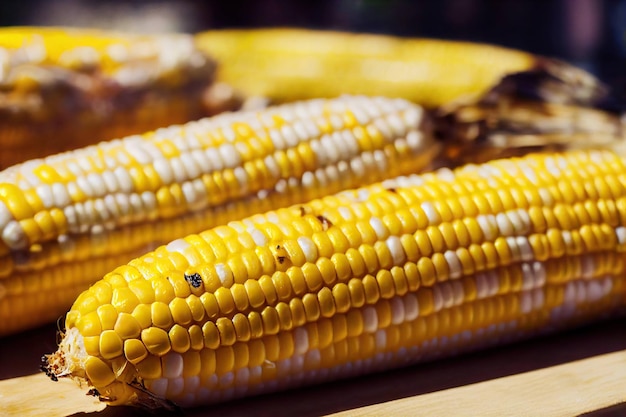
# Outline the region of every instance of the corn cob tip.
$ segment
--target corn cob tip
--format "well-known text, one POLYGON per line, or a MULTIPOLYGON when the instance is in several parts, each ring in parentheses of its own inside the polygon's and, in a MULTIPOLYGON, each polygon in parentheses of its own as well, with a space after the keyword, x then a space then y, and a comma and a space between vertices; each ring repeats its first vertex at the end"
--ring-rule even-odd
POLYGON ((42 356, 41 370, 53 381, 57 381, 61 378, 70 378, 75 381, 80 388, 88 387, 87 395, 95 396, 102 402, 112 405, 131 405, 149 409, 164 409, 172 411, 180 411, 178 407, 172 402, 159 397, 145 389, 141 380, 136 377, 132 377, 127 381, 118 377, 125 373, 125 369, 118 370, 117 376, 98 358, 89 357, 85 347, 84 339, 77 327, 73 327, 61 334, 61 341, 58 348, 54 353, 42 356))

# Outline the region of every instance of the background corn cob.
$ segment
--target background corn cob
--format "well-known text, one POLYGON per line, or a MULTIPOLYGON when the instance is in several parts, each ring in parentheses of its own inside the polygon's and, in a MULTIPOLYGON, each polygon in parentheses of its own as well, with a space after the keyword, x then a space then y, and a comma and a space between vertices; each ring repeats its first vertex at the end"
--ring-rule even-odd
POLYGON ((253 112, 226 114, 180 126, 175 126, 15 166, 0 173, 0 266, 0 336, 53 320, 66 311, 77 294, 115 266, 170 240, 261 211, 282 207, 405 173, 415 172, 428 165, 439 151, 439 145, 423 127, 424 115, 420 107, 403 100, 346 96, 332 100, 314 100, 253 112), (36 297, 37 288, 50 290, 36 297))
POLYGON ((320 97, 333 97, 342 93, 353 94, 380 95, 405 98, 429 108, 449 105, 454 102, 475 103, 489 93, 508 96, 529 93, 550 101, 564 102, 591 103, 606 93, 605 88, 591 75, 566 63, 540 57, 524 52, 484 44, 363 34, 285 28, 280 29, 224 30, 207 31, 196 35, 196 42, 199 48, 219 61, 217 78, 243 91, 247 96, 258 95, 277 102, 320 97))
POLYGON ((0 168, 30 159, 71 149, 104 140, 142 132, 162 126, 189 121, 235 104, 225 99, 219 100, 207 92, 214 79, 215 63, 195 47, 191 36, 179 34, 157 35, 140 35, 81 29, 26 27, 0 28, 0 168), (208 108, 203 101, 205 93, 213 97, 208 108))
POLYGON ((53 377, 76 377, 96 388, 101 400, 114 404, 168 405, 168 401, 190 406, 386 369, 570 326, 616 312, 626 306, 623 251, 626 240, 626 192, 624 160, 606 151, 573 151, 567 154, 535 155, 394 180, 237 221, 169 243, 114 270, 78 297, 66 319, 66 330, 58 351, 48 357, 46 371, 53 377))

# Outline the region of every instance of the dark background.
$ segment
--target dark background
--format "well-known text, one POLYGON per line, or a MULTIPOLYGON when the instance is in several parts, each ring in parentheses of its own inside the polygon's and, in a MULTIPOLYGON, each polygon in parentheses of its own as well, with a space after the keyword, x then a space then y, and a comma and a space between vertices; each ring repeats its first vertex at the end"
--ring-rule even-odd
POLYGON ((617 96, 626 99, 626 0, 351 0, 323 0, 301 1, 273 0, 181 0, 177 1, 151 0, 114 1, 108 0, 1 0, 0 5, 0 25, 62 25, 113 28, 143 32, 170 30, 193 32, 211 28, 287 26, 394 34, 402 36, 427 37, 487 42, 520 49, 563 59, 589 70, 613 87, 617 96))

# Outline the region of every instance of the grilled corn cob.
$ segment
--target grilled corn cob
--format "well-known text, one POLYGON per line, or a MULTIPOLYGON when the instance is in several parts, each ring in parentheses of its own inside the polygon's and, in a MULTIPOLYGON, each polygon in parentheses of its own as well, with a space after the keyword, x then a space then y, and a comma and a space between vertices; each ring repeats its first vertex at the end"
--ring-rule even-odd
POLYGON ((215 63, 195 47, 192 36, 175 34, 156 36, 136 35, 94 30, 32 27, 0 28, 0 169, 22 161, 71 149, 100 141, 199 118, 208 112, 220 110, 220 103, 213 101, 215 109, 207 109, 203 103, 203 95, 214 79, 215 63))
POLYGON ((279 29, 227 30, 206 31, 195 36, 199 48, 219 61, 217 77, 248 95, 260 95, 277 102, 319 97, 333 97, 340 94, 382 95, 405 98, 429 108, 447 105, 458 101, 475 103, 490 93, 501 95, 519 95, 520 91, 528 88, 546 100, 562 102, 591 103, 606 93, 605 88, 591 75, 566 63, 536 56, 525 52, 483 44, 362 34, 284 28, 279 29))
POLYGON ((78 293, 114 267, 173 239, 261 211, 265 211, 422 169, 434 158, 440 147, 422 125, 426 121, 421 108, 404 100, 346 96, 330 100, 321 99, 280 106, 262 111, 225 114, 180 126, 165 128, 140 136, 134 136, 11 167, 0 175, 0 335, 9 333, 53 320, 65 312, 78 293), (36 297, 37 288, 49 288, 49 292, 36 297))
POLYGON ((403 177, 240 220, 173 241, 112 271, 77 298, 66 318, 66 329, 58 351, 47 357, 45 370, 52 378, 71 377, 87 382, 107 404, 168 405, 170 401, 183 406, 193 406, 391 368, 558 329, 606 316, 626 306, 625 252, 626 238, 626 161, 610 151, 573 151, 563 154, 534 155, 417 176, 403 177))

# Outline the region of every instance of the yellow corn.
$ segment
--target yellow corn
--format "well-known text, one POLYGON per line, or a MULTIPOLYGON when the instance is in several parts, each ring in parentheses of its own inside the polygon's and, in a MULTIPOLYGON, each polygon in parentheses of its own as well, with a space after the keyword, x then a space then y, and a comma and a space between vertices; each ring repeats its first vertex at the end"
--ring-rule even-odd
POLYGON ((0 336, 53 320, 65 312, 78 293, 114 267, 173 239, 236 219, 422 169, 434 158, 440 148, 427 130, 423 129, 424 115, 420 107, 403 100, 346 96, 330 100, 321 99, 280 106, 257 112, 232 113, 109 142, 11 167, 0 174, 0 336), (37 296, 41 288, 47 288, 45 295, 37 296))
POLYGON ((219 62, 217 77, 248 95, 259 95, 278 102, 318 97, 333 97, 342 93, 351 94, 382 95, 405 98, 430 108, 461 101, 476 102, 506 79, 498 93, 509 94, 516 84, 509 76, 519 73, 527 74, 525 83, 542 73, 549 73, 548 82, 536 85, 540 91, 555 100, 571 99, 582 102, 592 101, 603 89, 598 81, 588 73, 565 63, 540 57, 524 52, 484 44, 363 34, 283 28, 279 29, 219 30, 203 32, 196 35, 197 46, 219 62))
POLYGON ((210 111, 203 103, 203 95, 212 84, 216 64, 195 47, 192 36, 182 34, 154 35, 139 35, 83 29, 28 27, 0 28, 0 169, 22 161, 55 153, 104 140, 196 119, 210 111))
POLYGON ((492 344, 501 343, 603 317, 626 305, 626 282, 624 278, 626 239, 626 161, 608 151, 573 151, 565 154, 535 155, 392 180, 240 220, 176 240, 113 270, 77 298, 66 318, 66 330, 58 351, 47 358, 46 372, 54 378, 70 376, 87 382, 109 404, 177 405, 192 406, 387 369, 492 344))

